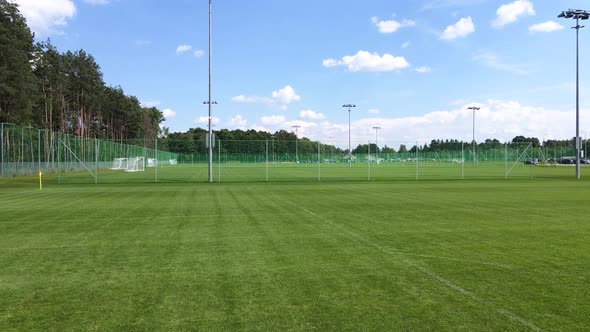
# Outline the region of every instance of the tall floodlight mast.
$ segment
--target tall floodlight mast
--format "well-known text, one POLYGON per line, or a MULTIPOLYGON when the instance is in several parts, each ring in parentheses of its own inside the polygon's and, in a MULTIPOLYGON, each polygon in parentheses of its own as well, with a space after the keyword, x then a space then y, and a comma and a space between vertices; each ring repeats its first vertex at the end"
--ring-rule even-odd
POLYGON ((580 155, 581 145, 579 131, 579 29, 585 28, 579 24, 579 20, 588 20, 590 16, 590 12, 585 10, 575 9, 568 9, 567 11, 562 11, 558 16, 558 18, 576 19, 576 26, 571 28, 576 30, 576 134, 575 138, 576 160, 576 178, 579 179, 581 178, 580 169, 580 155))
POLYGON ((210 183, 213 182, 213 169, 212 165, 213 161, 213 152, 212 129, 212 106, 215 102, 212 101, 212 0, 209 0, 209 81, 208 106, 208 165, 208 180, 210 183))
POLYGON ((473 111, 473 121, 472 130, 473 134, 472 139, 472 150, 474 166, 476 163, 476 150, 475 131, 475 112, 476 110, 480 110, 480 107, 476 107, 472 106, 473 107, 468 107, 468 109, 473 111))
POLYGON ((349 156, 349 167, 352 167, 352 159, 351 140, 351 108, 355 108, 357 106, 353 104, 346 104, 341 107, 346 108, 348 108, 349 122, 349 142, 348 146, 349 156))

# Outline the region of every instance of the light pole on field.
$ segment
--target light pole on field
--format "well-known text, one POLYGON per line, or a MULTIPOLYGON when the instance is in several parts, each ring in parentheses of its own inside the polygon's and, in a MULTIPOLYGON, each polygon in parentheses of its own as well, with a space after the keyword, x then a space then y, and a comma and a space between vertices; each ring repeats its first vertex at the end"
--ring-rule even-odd
POLYGON ((296 142, 296 163, 299 163, 298 154, 298 129, 302 127, 299 125, 295 125, 291 127, 294 128, 295 128, 296 142))
POLYGON ((590 12, 585 10, 575 9, 569 9, 566 11, 562 11, 558 16, 558 18, 576 19, 576 26, 571 28, 576 30, 576 134, 575 138, 576 160, 576 178, 579 179, 581 178, 580 169, 580 153, 581 145, 579 133, 579 29, 584 28, 584 26, 579 26, 579 20, 588 20, 590 16, 590 12))
POLYGON ((379 130, 382 128, 378 126, 375 126, 371 128, 374 129, 376 134, 376 159, 378 159, 378 130, 379 130))
POLYGON ((353 166, 352 165, 352 159, 351 140, 351 108, 355 108, 357 106, 353 104, 346 104, 342 106, 344 108, 348 108, 349 120, 349 145, 348 149, 349 153, 349 167, 353 166))
POLYGON ((473 111, 473 122, 472 129, 473 133, 472 140, 472 148, 473 160, 474 166, 476 163, 476 150, 475 131, 475 112, 476 110, 480 110, 480 107, 470 106, 472 107, 468 107, 468 109, 473 111))
POLYGON ((208 180, 210 183, 213 182, 213 170, 212 166, 213 160, 212 125, 212 105, 217 103, 212 100, 212 0, 209 0, 209 72, 209 78, 208 87, 209 85, 208 101, 204 103, 208 104, 208 139, 209 143, 208 150, 208 180))

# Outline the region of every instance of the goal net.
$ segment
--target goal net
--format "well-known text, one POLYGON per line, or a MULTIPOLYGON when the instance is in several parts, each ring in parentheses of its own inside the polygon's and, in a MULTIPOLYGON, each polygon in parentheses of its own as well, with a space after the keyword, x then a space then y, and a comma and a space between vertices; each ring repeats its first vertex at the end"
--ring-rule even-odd
POLYGON ((171 164, 169 165, 177 165, 177 160, 175 159, 170 159, 169 163, 171 164))
POLYGON ((147 167, 154 168, 152 167, 157 167, 157 160, 154 158, 148 158, 147 163, 147 167))
POLYGON ((113 162, 113 166, 109 169, 114 170, 123 170, 127 169, 128 163, 128 159, 126 158, 115 158, 113 162))
POLYGON ((145 161, 144 157, 135 157, 133 158, 129 158, 128 162, 128 166, 125 172, 141 172, 145 171, 145 161))

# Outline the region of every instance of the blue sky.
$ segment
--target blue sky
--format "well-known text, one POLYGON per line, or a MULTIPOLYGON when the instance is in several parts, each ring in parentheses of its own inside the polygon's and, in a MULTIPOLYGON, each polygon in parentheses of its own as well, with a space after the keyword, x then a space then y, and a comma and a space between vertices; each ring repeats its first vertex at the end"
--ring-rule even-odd
MULTIPOLYGON (((476 139, 495 138, 509 140, 518 134, 549 138, 572 138, 575 132, 575 33, 571 28, 575 22, 556 18, 559 12, 568 8, 590 9, 587 1, 519 0, 419 0, 413 1, 369 0, 363 1, 213 0, 213 99, 220 103, 212 109, 217 128, 240 128, 272 131, 300 126, 299 136, 344 143, 348 138, 348 113, 341 106, 346 103, 357 104, 351 114, 353 142, 375 141, 374 126, 380 126, 380 141, 427 141, 434 138, 472 139, 472 113, 465 108, 472 105, 481 107, 476 116, 476 139)), ((208 0, 12 0, 20 4, 39 41, 49 37, 62 51, 82 48, 94 55, 102 68, 106 84, 122 86, 127 93, 136 96, 146 105, 155 105, 166 112, 166 125, 172 131, 184 131, 192 127, 206 127, 207 107, 201 103, 207 99, 208 0)), ((590 32, 580 30, 581 61, 581 135, 590 130, 589 92, 590 32)))

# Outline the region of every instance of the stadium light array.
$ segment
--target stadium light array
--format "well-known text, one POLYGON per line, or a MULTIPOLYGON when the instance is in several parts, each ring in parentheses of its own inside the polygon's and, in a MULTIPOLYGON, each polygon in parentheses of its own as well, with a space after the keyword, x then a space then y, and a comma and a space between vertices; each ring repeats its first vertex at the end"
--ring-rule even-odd
POLYGON ((579 128, 579 30, 584 27, 579 24, 579 20, 588 20, 590 16, 590 12, 585 10, 575 9, 569 9, 566 11, 562 11, 558 16, 558 18, 576 19, 576 26, 571 28, 576 30, 576 133, 575 138, 576 160, 576 178, 579 179, 581 178, 580 167, 580 154, 581 146, 579 128))

